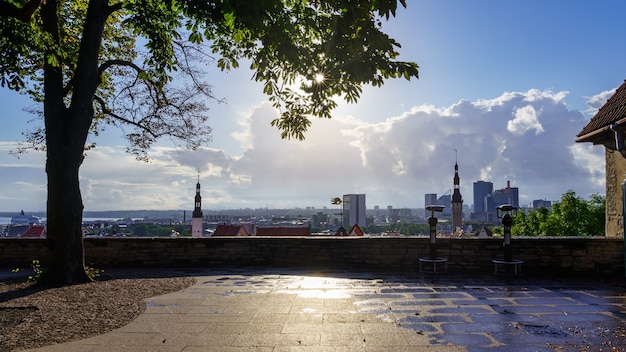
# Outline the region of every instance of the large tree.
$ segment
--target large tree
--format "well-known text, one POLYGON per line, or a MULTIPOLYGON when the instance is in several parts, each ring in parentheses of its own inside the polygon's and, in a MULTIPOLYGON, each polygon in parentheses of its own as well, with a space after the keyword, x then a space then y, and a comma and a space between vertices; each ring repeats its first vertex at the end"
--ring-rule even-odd
POLYGON ((522 236, 603 236, 605 233, 605 210, 606 202, 605 197, 595 194, 591 195, 589 200, 585 200, 577 195, 573 190, 568 190, 562 197, 560 201, 554 203, 551 210, 544 208, 519 213, 515 218, 513 226, 511 230, 513 235, 522 236))
POLYGON ((84 254, 81 227, 83 207, 79 183, 79 169, 88 148, 93 147, 88 135, 96 134, 108 125, 122 126, 129 150, 140 159, 147 159, 149 147, 160 137, 168 136, 192 149, 209 140, 211 130, 206 124, 206 102, 214 98, 202 72, 203 65, 214 64, 224 70, 237 68, 240 61, 250 62, 254 80, 264 82, 263 90, 281 114, 271 123, 281 130, 283 138, 303 139, 313 117, 329 118, 339 96, 349 102, 357 102, 363 85, 381 86, 386 78, 418 78, 418 65, 397 60, 399 44, 381 30, 382 20, 394 16, 399 4, 406 7, 406 0, 123 0, 0 0, 0 85, 29 95, 40 104, 44 123, 43 128, 28 135, 31 146, 44 148, 47 154, 46 169, 48 180, 47 216, 49 254, 47 263, 51 279, 62 284, 89 280, 84 268, 84 254))

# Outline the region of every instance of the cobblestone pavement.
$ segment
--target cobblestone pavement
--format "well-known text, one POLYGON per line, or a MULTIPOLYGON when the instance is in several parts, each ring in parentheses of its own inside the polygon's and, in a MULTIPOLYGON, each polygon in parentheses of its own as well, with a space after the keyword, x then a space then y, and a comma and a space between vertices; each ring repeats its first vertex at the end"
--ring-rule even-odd
POLYGON ((129 325, 109 333, 80 341, 43 348, 38 351, 277 351, 309 352, 318 351, 507 351, 626 351, 626 295, 623 278, 609 279, 567 279, 551 280, 528 277, 466 276, 448 274, 433 276, 419 274, 405 275, 356 272, 276 269, 199 270, 184 272, 197 278, 197 284, 186 290, 150 299, 145 313, 129 325))

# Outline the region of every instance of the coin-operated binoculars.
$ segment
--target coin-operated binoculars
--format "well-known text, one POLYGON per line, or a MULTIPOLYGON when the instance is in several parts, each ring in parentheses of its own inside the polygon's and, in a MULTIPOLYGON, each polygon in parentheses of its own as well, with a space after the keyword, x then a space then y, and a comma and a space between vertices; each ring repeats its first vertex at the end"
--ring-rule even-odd
POLYGON ((521 271, 522 260, 512 258, 511 235, 511 227, 513 223, 513 219, 517 212, 517 208, 509 204, 502 204, 496 208, 497 212, 497 217, 500 218, 503 226, 504 240, 503 244, 504 252, 504 259, 496 259, 492 261, 495 266, 495 273, 499 274, 503 273, 508 274, 512 273, 516 275, 521 271))
POLYGON ((431 211, 431 217, 428 218, 430 239, 429 246, 429 259, 433 260, 437 259, 436 236, 436 226, 439 220, 435 216, 435 212, 442 212, 445 206, 437 205, 430 205, 426 206, 426 210, 431 211))
POLYGON ((497 217, 500 218, 503 226, 504 238, 503 249, 504 247, 504 260, 510 262, 512 258, 511 239, 511 227, 513 223, 513 218, 516 214, 517 208, 509 204, 503 204, 497 207, 497 217))
POLYGON ((437 217, 435 215, 436 212, 442 212, 445 207, 440 205, 426 205, 426 210, 430 211, 431 215, 428 220, 429 226, 429 258, 419 258, 420 271, 423 271, 422 268, 423 263, 431 264, 427 267, 431 268, 433 273, 438 272, 438 265, 442 263, 444 268, 443 272, 447 270, 447 258, 442 258, 437 256, 436 228, 438 221, 437 217))

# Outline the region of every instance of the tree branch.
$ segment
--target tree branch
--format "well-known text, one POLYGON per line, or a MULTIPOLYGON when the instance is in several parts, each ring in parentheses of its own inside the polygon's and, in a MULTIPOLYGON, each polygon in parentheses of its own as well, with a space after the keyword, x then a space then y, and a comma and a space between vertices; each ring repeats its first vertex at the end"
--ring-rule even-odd
POLYGON ((11 17, 23 22, 28 22, 32 16, 42 3, 42 0, 31 0, 22 7, 19 7, 13 3, 5 1, 0 1, 0 17, 11 17))
POLYGON ((109 68, 115 65, 131 67, 139 73, 143 72, 144 70, 135 64, 129 61, 123 60, 108 60, 99 66, 98 71, 98 75, 100 75, 109 68))
MULTIPOLYGON (((143 72, 143 69, 131 62, 123 60, 108 60, 98 67, 98 77, 101 77, 102 73, 112 66, 116 65, 130 67, 139 73, 143 72)), ((63 96, 67 96, 72 88, 74 84, 74 77, 72 77, 64 88, 63 91, 63 96)))
POLYGON ((145 131, 154 137, 159 137, 152 130, 136 122, 123 117, 114 113, 114 112, 107 108, 106 104, 99 96, 94 96, 94 100, 99 104, 103 114, 108 115, 124 123, 135 126, 145 131))
POLYGON ((122 2, 118 2, 118 3, 113 4, 107 7, 112 14, 114 12, 122 9, 122 2))

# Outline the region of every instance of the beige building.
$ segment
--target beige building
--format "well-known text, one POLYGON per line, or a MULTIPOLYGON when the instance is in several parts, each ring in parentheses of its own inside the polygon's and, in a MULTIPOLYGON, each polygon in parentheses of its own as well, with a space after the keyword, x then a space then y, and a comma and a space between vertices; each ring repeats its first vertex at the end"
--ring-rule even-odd
POLYGON ((622 190, 626 179, 626 80, 607 101, 577 136, 576 142, 590 142, 596 145, 605 145, 606 173, 606 224, 605 228, 606 236, 610 238, 624 238, 623 194, 622 190))

